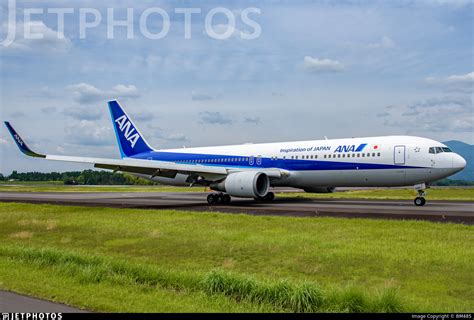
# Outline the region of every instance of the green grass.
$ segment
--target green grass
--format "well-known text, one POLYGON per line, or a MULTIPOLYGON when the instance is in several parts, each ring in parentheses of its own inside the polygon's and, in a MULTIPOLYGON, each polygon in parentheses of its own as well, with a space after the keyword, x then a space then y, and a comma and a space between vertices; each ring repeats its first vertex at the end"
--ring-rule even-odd
POLYGON ((33 295, 96 311, 158 311, 169 312, 192 311, 355 311, 468 312, 474 308, 474 247, 474 227, 457 224, 440 224, 428 222, 357 219, 270 217, 170 211, 68 207, 46 205, 0 204, 0 288, 33 295))
POLYGON ((74 253, 52 249, 36 249, 13 246, 0 246, 0 257, 10 260, 47 269, 53 274, 65 275, 81 284, 111 284, 120 287, 130 287, 144 291, 163 290, 170 290, 185 294, 198 294, 207 296, 212 299, 219 294, 229 298, 237 305, 242 302, 246 305, 251 304, 251 310, 272 311, 305 312, 332 311, 371 312, 403 312, 403 305, 398 297, 388 302, 385 294, 365 297, 358 308, 352 308, 350 296, 351 289, 343 289, 336 292, 322 290, 313 284, 305 283, 298 285, 284 283, 285 290, 281 290, 281 283, 259 282, 248 276, 237 275, 221 270, 214 270, 205 275, 164 271, 152 266, 134 264, 123 260, 113 259, 74 253))
MULTIPOLYGON (((17 184, 5 186, 0 184, 0 192, 201 192, 205 191, 205 187, 196 187, 192 188, 186 187, 156 186, 79 186, 51 185, 17 184)), ((300 192, 294 193, 277 193, 277 198, 284 198, 333 199, 381 199, 404 200, 412 200, 416 195, 416 191, 412 189, 375 189, 371 190, 363 190, 343 191, 332 193, 326 193, 316 194, 300 192)), ((449 200, 474 201, 474 188, 434 188, 428 190, 427 200, 449 200)))
POLYGON ((16 181, 12 182, 8 181, 0 181, 0 186, 5 185, 15 185, 22 186, 41 185, 52 185, 63 186, 65 182, 61 181, 16 181))
POLYGON ((204 191, 204 187, 195 187, 191 188, 187 187, 157 186, 131 186, 127 185, 119 186, 74 186, 50 184, 41 185, 19 184, 15 184, 6 186, 0 184, 0 192, 200 192, 204 191))

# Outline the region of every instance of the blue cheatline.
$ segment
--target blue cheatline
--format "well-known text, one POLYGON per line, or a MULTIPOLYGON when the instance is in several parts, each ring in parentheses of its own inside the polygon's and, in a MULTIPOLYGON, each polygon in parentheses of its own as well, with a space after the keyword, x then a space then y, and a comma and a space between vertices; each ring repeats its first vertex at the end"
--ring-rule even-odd
POLYGON ((382 169, 400 169, 420 168, 422 167, 366 163, 344 162, 317 160, 274 159, 268 158, 262 158, 258 165, 255 157, 252 166, 250 163, 250 157, 246 156, 230 155, 202 154, 169 152, 153 151, 135 155, 131 158, 175 162, 190 164, 195 164, 209 166, 215 166, 251 168, 277 168, 292 171, 325 170, 359 170, 382 169))

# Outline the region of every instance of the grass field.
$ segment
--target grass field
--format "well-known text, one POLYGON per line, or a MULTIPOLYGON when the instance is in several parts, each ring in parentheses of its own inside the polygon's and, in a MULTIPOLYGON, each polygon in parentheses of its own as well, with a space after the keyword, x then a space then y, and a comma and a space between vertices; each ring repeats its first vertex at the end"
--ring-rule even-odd
MULTIPOLYGON (((49 185, 19 184, 6 186, 0 184, 0 192, 200 192, 205 191, 205 187, 196 187, 192 188, 182 187, 158 186, 81 186, 49 185)), ((413 200, 416 196, 416 192, 412 189, 375 189, 371 190, 358 190, 344 191, 332 193, 324 193, 316 194, 300 192, 294 193, 277 193, 278 198, 314 198, 325 199, 329 198, 334 199, 381 199, 404 200, 413 200)), ((427 200, 451 200, 474 201, 474 188, 434 188, 428 190, 427 200)))
POLYGON ((144 186, 134 185, 112 186, 102 185, 104 186, 75 186, 51 184, 47 183, 42 185, 28 184, 24 184, 0 185, 0 192, 201 192, 206 189, 203 187, 195 187, 191 188, 187 187, 159 186, 144 186))
POLYGON ((51 185, 64 186, 64 182, 62 181, 20 181, 22 182, 16 181, 12 182, 10 181, 0 181, 0 186, 5 185, 16 185, 20 186, 39 185, 51 185))
POLYGON ((95 311, 146 311, 169 312, 200 311, 274 312, 315 311, 357 311, 468 312, 474 309, 474 227, 457 224, 440 224, 428 222, 357 219, 270 217, 174 211, 69 207, 46 205, 0 204, 0 288, 40 297, 95 311))

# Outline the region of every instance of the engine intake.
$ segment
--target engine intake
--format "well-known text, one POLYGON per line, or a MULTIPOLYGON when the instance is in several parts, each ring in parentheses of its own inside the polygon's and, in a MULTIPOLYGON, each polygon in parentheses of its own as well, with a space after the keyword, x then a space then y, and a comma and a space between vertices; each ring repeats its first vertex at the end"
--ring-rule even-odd
POLYGON ((266 196, 269 190, 270 186, 270 182, 268 177, 265 173, 259 172, 247 171, 249 172, 243 172, 233 173, 227 176, 226 179, 218 183, 211 185, 211 189, 218 191, 222 191, 227 193, 232 196, 236 197, 249 198, 262 198, 266 196))

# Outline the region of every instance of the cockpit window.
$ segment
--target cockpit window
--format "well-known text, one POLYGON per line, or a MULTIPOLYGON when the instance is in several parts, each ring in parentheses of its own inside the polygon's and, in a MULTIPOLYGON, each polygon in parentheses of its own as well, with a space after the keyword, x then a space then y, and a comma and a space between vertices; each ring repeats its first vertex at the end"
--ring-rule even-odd
POLYGON ((432 154, 434 154, 446 152, 453 152, 450 148, 446 147, 430 147, 429 149, 429 153, 432 154))

